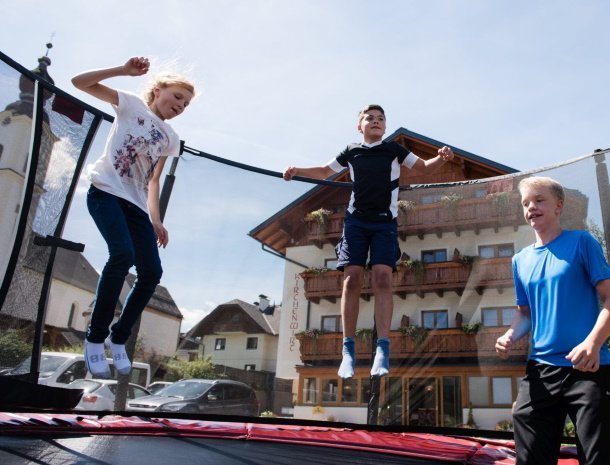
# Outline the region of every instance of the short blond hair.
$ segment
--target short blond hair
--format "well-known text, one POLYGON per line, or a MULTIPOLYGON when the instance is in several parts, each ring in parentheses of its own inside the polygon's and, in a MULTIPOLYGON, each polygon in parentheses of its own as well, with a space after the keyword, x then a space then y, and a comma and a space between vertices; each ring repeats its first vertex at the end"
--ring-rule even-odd
POLYGON ((182 75, 167 73, 163 73, 155 76, 149 83, 144 92, 144 99, 147 105, 150 105, 155 99, 154 90, 156 87, 163 88, 169 87, 175 85, 183 88, 191 93, 195 98, 195 85, 191 80, 182 75))
POLYGON ((557 181, 549 177, 537 176, 531 176, 533 177, 528 177, 521 180, 518 185, 518 191, 522 194, 524 189, 531 187, 544 187, 548 189, 554 197, 558 200, 565 201, 565 193, 562 185, 557 181))

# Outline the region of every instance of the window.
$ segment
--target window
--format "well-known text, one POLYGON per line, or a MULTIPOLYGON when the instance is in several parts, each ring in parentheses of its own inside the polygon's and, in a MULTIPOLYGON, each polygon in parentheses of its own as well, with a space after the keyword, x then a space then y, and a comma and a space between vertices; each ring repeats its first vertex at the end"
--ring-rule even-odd
POLYGON ((69 328, 73 328, 75 314, 77 313, 78 304, 79 303, 75 302, 71 304, 71 305, 67 326, 69 328))
POLYGON ((508 405, 512 404, 513 399, 512 392, 512 379, 509 377, 493 377, 492 380, 492 399, 494 405, 508 405))
POLYGON ((87 370, 86 366, 85 361, 76 361, 61 374, 57 379, 58 383, 66 384, 70 383, 75 380, 85 378, 87 374, 87 370))
POLYGON ((430 310, 428 311, 422 311, 422 327, 430 329, 437 329, 448 328, 448 310, 430 310))
POLYGON ((470 402, 474 407, 479 407, 502 406, 511 405, 513 401, 513 381, 511 377, 497 377, 475 376, 468 378, 468 390, 470 402))
POLYGON ((317 378, 305 378, 303 386, 303 402, 310 404, 316 404, 318 401, 317 378))
POLYGON ((425 194, 421 196, 421 204, 431 204, 440 202, 441 194, 439 193, 435 193, 437 194, 425 194))
POLYGON ((358 390, 358 378, 349 378, 347 379, 343 379, 342 386, 342 397, 341 395, 342 402, 357 402, 358 390))
POLYGON ((514 244, 497 244, 495 245, 491 245, 479 246, 479 256, 482 258, 512 257, 514 254, 514 244))
POLYGON ((258 347, 258 337, 248 337, 247 340, 246 349, 249 350, 256 350, 258 347))
POLYGON ((334 315, 330 316, 322 316, 321 323, 321 327, 323 332, 327 332, 334 333, 342 332, 341 319, 341 315, 334 315))
POLYGON ((338 381, 335 377, 335 379, 328 379, 323 381, 323 389, 322 396, 323 394, 322 402, 337 402, 338 381))
POLYGON ((371 397, 371 392, 370 379, 371 378, 367 377, 365 378, 361 378, 360 388, 361 402, 364 403, 368 403, 371 397))
POLYGON ((511 323, 517 311, 515 307, 500 307, 496 308, 482 308, 482 320, 483 326, 489 327, 500 326, 509 326, 511 323))
POLYGON ((430 263, 447 262, 447 253, 446 249, 438 249, 436 250, 422 251, 421 254, 422 258, 422 262, 426 263, 430 263))
POLYGON ((256 367, 255 364, 247 364, 244 366, 244 370, 247 371, 255 371, 256 367))
POLYGON ((225 350, 226 343, 226 339, 224 338, 217 338, 215 342, 215 350, 225 350))
POLYGON ((487 407, 489 404, 489 400, 488 377, 468 377, 468 388, 469 400, 473 407, 487 407))
POLYGON ((482 188, 480 189, 476 189, 474 193, 474 197, 477 198, 486 198, 488 194, 487 192, 487 188, 482 188))

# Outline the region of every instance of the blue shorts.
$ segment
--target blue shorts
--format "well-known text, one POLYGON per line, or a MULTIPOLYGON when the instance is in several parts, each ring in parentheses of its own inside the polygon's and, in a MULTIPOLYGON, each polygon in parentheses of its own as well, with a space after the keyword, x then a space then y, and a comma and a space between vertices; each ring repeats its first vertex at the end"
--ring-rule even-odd
POLYGON ((397 224, 395 220, 387 222, 373 222, 360 220, 347 212, 344 223, 343 236, 335 248, 338 260, 337 269, 342 271, 347 265, 370 266, 381 264, 386 265, 395 270, 397 262, 401 254, 398 241, 397 224), (370 251, 370 258, 367 262, 370 251))

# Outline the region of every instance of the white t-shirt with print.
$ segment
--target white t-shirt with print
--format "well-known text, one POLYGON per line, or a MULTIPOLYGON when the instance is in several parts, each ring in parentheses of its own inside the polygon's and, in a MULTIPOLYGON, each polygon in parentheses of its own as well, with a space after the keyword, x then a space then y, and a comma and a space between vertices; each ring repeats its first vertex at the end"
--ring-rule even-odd
POLYGON ((180 143, 179 138, 170 125, 156 116, 140 97, 129 92, 118 90, 118 106, 112 105, 117 115, 114 121, 102 155, 99 159, 88 167, 88 176, 92 184, 99 189, 129 201, 148 213, 147 199, 148 191, 148 183, 161 156, 178 156, 180 143))

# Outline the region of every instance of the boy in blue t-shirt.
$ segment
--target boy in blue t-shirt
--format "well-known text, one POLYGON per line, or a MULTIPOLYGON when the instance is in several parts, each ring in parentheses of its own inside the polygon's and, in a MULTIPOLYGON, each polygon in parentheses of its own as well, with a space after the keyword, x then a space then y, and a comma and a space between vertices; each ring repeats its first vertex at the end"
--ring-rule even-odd
POLYGON ((389 373, 389 335, 393 311, 392 272, 400 256, 397 232, 397 205, 401 165, 424 172, 454 158, 451 148, 445 146, 438 150, 438 156, 425 161, 397 143, 382 141, 386 126, 384 110, 380 105, 368 105, 359 112, 357 129, 363 135, 363 142, 348 145, 339 155, 323 166, 306 168, 288 167, 284 172, 284 180, 290 180, 295 176, 324 179, 349 167, 353 186, 352 193, 345 217, 343 236, 336 249, 338 260, 337 269, 344 271, 341 311, 344 338, 341 364, 337 375, 343 378, 353 378, 356 363, 354 341, 359 308, 359 302, 365 267, 371 265, 372 273, 371 281, 375 300, 375 320, 378 337, 375 357, 371 371, 371 376, 383 376, 389 373))
POLYGON ((496 351, 501 358, 507 358, 515 341, 531 332, 531 346, 525 377, 520 386, 513 413, 514 431, 518 465, 556 465, 566 416, 570 417, 576 428, 579 463, 589 465, 610 465, 610 354, 606 342, 610 334, 610 269, 598 242, 587 231, 563 231, 560 225, 560 216, 564 205, 565 195, 562 186, 554 179, 543 177, 529 177, 520 181, 519 188, 525 220, 534 229, 536 242, 522 250, 513 257, 513 272, 518 310, 509 330, 497 340, 496 351), (598 295, 603 307, 599 308, 598 295))

